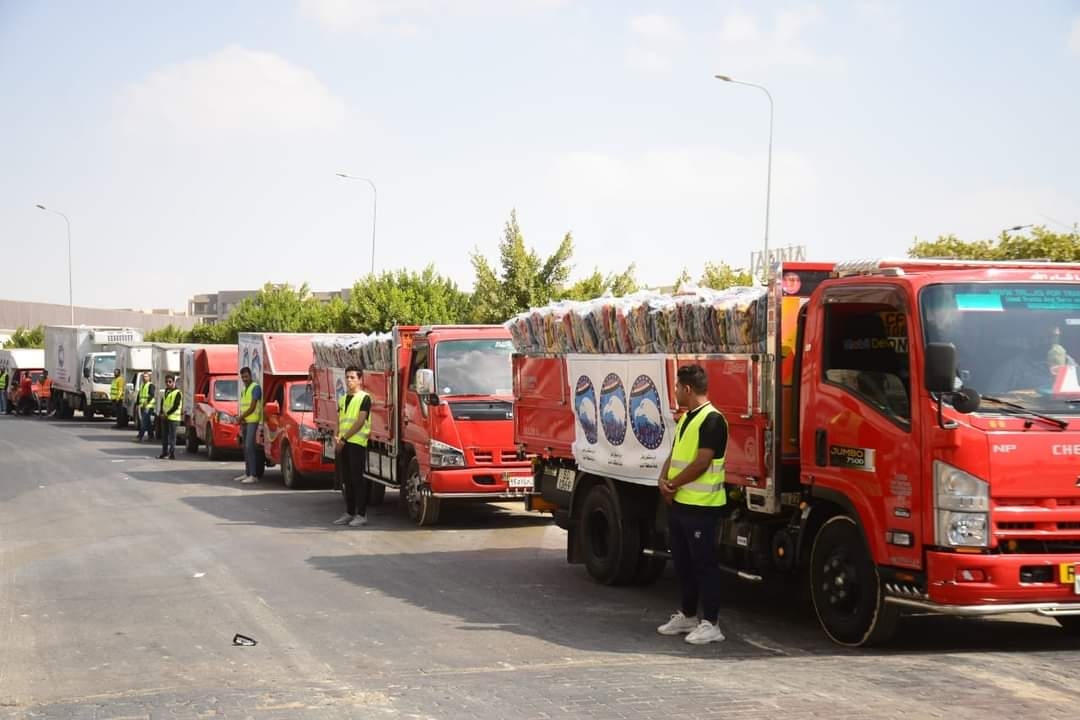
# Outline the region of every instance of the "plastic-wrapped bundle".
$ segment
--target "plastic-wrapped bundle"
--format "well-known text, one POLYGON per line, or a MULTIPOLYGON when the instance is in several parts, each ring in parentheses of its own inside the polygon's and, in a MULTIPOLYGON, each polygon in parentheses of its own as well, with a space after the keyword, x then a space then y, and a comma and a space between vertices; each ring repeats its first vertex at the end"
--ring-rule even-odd
POLYGON ((722 291, 690 287, 675 295, 665 295, 643 292, 621 298, 604 297, 585 302, 561 301, 517 315, 506 323, 517 351, 525 353, 639 353, 737 353, 762 352, 765 347, 766 309, 767 295, 763 288, 730 288, 722 291))
POLYGON ((374 335, 359 334, 355 335, 346 335, 314 339, 312 344, 317 367, 343 368, 355 366, 363 370, 386 371, 392 368, 393 360, 393 347, 391 333, 382 333, 374 335))

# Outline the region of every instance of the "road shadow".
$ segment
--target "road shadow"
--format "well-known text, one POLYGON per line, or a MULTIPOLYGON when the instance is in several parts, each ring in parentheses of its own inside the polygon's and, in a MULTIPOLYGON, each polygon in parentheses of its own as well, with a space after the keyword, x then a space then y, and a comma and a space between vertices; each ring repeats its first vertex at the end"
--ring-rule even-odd
MULTIPOLYGON (((221 485, 232 485, 245 491, 241 495, 184 497, 183 501, 192 507, 228 523, 258 525, 280 528, 319 528, 332 532, 356 532, 352 529, 334 526, 330 523, 344 511, 340 492, 331 490, 296 492, 277 487, 267 487, 263 482, 256 485, 242 485, 226 480, 221 485)), ((543 526, 551 523, 550 517, 526 513, 491 504, 477 504, 447 505, 437 527, 418 528, 399 505, 397 492, 388 489, 382 504, 368 508, 369 529, 381 532, 431 532, 517 528, 543 526)), ((136 478, 141 473, 128 473, 136 478)), ((151 476, 159 473, 144 473, 151 476)))
POLYGON ((893 642, 884 648, 848 649, 831 643, 821 629, 803 593, 778 586, 753 585, 725 579, 720 620, 728 641, 698 648, 654 632, 678 603, 678 583, 670 567, 653 586, 606 587, 593 582, 582 567, 566 565, 564 551, 535 548, 495 548, 483 550, 372 555, 314 556, 307 561, 314 567, 363 588, 393 596, 425 612, 449 614, 460 619, 462 629, 483 633, 493 630, 515 633, 582 650, 624 653, 654 653, 692 657, 710 657, 889 656, 912 655, 933 657, 943 653, 1013 652, 1022 653, 1076 650, 1080 642, 1055 626, 1014 620, 904 617, 893 642))

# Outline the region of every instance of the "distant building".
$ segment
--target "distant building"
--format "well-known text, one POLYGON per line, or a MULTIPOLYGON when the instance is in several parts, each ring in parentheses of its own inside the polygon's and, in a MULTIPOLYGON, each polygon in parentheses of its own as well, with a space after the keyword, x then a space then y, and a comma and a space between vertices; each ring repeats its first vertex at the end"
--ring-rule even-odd
MULTIPOLYGON (((168 309, 141 310, 123 309, 109 309, 74 306, 75 324, 127 327, 145 330, 161 329, 169 325, 185 330, 191 329, 196 323, 195 319, 186 314, 168 309)), ((0 329, 13 330, 22 327, 32 328, 38 325, 70 325, 71 308, 65 304, 26 302, 10 300, 0 300, 0 329)), ((0 336, 6 331, 0 330, 0 336)))
MULTIPOLYGON (((222 321, 243 299, 256 294, 259 290, 220 290, 213 293, 198 294, 188 300, 188 315, 194 318, 197 323, 212 324, 222 321)), ((337 298, 347 301, 352 289, 343 289, 331 291, 314 291, 310 293, 312 297, 324 303, 329 303, 332 299, 337 298)))

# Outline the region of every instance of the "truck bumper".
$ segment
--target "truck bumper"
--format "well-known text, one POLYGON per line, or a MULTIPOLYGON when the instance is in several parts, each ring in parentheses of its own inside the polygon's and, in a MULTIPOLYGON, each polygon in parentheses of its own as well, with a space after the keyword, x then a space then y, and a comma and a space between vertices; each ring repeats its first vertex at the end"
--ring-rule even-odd
POLYGON ((1045 616, 1080 616, 1080 586, 1074 578, 1076 569, 1080 568, 1080 556, 1075 554, 1003 555, 980 555, 959 553, 927 552, 927 594, 919 595, 901 588, 888 588, 893 594, 887 598, 887 602, 914 609, 950 615, 975 616, 1014 613, 1035 613, 1045 616))
POLYGON ((299 443, 297 448, 293 450, 295 466, 300 473, 307 474, 317 474, 321 473, 330 474, 334 472, 335 467, 333 462, 324 462, 322 457, 323 453, 322 443, 317 440, 304 440, 299 443))
POLYGON ((219 448, 226 449, 235 449, 239 447, 239 425, 214 422, 211 428, 214 445, 219 448))
POLYGON ((463 497, 520 499, 533 492, 533 478, 531 465, 525 464, 521 466, 505 466, 485 468, 464 468, 431 470, 427 479, 434 497, 463 497))

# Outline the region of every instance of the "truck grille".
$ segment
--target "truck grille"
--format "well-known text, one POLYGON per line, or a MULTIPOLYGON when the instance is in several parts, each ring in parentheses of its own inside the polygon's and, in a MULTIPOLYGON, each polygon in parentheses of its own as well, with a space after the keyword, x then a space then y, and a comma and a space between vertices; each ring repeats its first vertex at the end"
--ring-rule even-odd
POLYGON ((993 517, 996 538, 1005 552, 1031 552, 1040 553, 1063 552, 1075 552, 1080 549, 1080 498, 1010 498, 995 499, 993 517))
POLYGON ((497 451, 489 449, 473 449, 474 464, 481 465, 509 464, 518 462, 517 452, 513 450, 507 450, 497 451))

